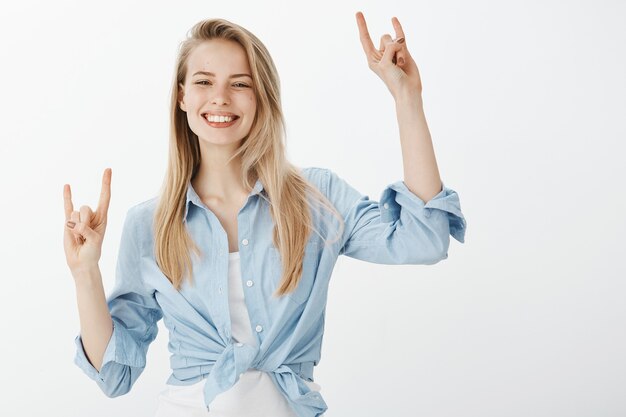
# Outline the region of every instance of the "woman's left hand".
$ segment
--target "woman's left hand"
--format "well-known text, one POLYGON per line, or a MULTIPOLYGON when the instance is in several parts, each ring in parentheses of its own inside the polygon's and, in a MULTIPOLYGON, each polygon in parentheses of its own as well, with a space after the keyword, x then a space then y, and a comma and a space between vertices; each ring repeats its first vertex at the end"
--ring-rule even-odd
POLYGON ((416 94, 421 96, 422 88, 418 67, 408 51, 404 33, 401 24, 396 17, 391 18, 397 39, 393 40, 389 34, 385 34, 381 37, 380 48, 376 49, 370 37, 364 17, 361 12, 357 12, 356 17, 361 41, 368 63, 369 68, 377 74, 384 82, 394 98, 407 94, 416 94))

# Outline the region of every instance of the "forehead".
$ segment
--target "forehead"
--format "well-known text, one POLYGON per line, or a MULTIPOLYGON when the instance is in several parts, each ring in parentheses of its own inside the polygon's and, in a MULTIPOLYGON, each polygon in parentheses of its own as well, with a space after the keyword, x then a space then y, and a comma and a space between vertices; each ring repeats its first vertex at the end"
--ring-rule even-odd
POLYGON ((215 73, 218 76, 227 76, 233 73, 238 73, 249 72, 249 64, 243 47, 238 42, 221 39, 212 39, 214 40, 205 41, 200 44, 193 50, 188 59, 188 73, 192 74, 196 71, 202 70, 215 73))

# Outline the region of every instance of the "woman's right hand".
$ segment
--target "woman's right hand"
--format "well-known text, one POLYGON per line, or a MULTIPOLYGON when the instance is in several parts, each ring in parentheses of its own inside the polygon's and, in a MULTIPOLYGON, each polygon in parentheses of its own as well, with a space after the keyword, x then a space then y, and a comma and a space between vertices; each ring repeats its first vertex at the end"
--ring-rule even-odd
POLYGON ((65 210, 64 247, 67 263, 75 278, 81 272, 97 266, 101 255, 101 249, 107 222, 107 214, 110 200, 111 168, 106 168, 103 175, 101 193, 97 209, 94 213, 89 206, 84 205, 80 207, 80 211, 75 211, 72 204, 70 184, 64 184, 64 206, 65 210))

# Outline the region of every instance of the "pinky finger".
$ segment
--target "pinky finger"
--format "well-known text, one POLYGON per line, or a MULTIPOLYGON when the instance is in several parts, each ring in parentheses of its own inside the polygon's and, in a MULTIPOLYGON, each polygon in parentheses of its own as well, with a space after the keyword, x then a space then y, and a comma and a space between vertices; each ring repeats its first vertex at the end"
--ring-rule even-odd
POLYGON ((74 240, 77 245, 81 245, 83 244, 85 240, 83 236, 74 231, 74 228, 76 223, 72 221, 68 221, 67 223, 66 221, 66 226, 71 232, 74 238, 74 240))
MULTIPOLYGON (((401 66, 405 64, 406 62, 405 52, 406 48, 404 47, 403 47, 396 53, 394 58, 396 58, 397 64, 397 65, 401 66)), ((398 43, 404 43, 404 38, 400 38, 400 42, 398 43)), ((394 41, 398 42, 398 38, 394 41)), ((395 61, 394 64, 396 63, 395 61)))
POLYGON ((82 245, 83 241, 82 243, 82 237, 80 236, 74 236, 75 243, 78 245, 82 245))

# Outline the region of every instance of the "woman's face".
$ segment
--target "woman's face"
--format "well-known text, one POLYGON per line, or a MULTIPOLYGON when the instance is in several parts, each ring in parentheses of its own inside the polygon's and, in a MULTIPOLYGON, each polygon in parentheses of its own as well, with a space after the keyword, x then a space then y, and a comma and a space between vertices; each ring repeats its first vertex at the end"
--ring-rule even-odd
POLYGON ((203 141, 218 145, 236 144, 249 133, 256 111, 256 97, 254 92, 249 64, 243 47, 237 42, 220 39, 214 39, 198 45, 188 58, 188 69, 184 86, 180 84, 179 106, 186 113, 190 129, 203 141), (220 119, 219 115, 229 115, 233 116, 231 121, 220 119), (212 115, 218 119, 206 119, 212 115))

